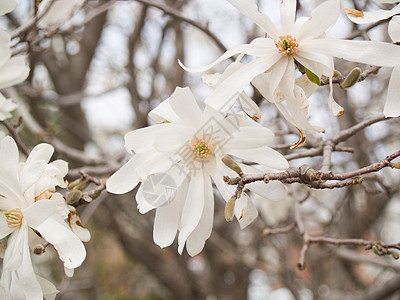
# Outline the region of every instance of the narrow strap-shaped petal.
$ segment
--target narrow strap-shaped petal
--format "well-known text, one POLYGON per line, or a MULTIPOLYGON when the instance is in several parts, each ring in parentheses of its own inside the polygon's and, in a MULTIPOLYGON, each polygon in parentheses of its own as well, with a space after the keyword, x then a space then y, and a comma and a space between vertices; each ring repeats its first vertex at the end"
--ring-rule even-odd
POLYGON ((280 6, 281 31, 281 32, 289 34, 293 34, 294 25, 296 10, 296 0, 282 0, 280 6))
POLYGON ((1 67, 0 72, 0 89, 8 87, 20 83, 26 79, 29 74, 30 68, 26 64, 25 59, 21 56, 16 56, 18 57, 13 57, 9 60, 1 67))
POLYGON ((199 107, 190 88, 187 87, 183 88, 177 87, 169 99, 171 107, 179 118, 183 121, 184 124, 194 124, 194 126, 199 125, 201 121, 202 112, 199 107))
POLYGON ((160 128, 171 126, 171 123, 165 123, 163 124, 158 124, 138 129, 132 131, 127 133, 124 138, 125 140, 125 148, 128 153, 145 153, 153 148, 154 139, 154 135, 159 132, 160 128))
POLYGON ((4 238, 5 237, 11 233, 13 232, 13 230, 9 228, 8 223, 7 223, 5 215, 2 213, 0 213, 0 239, 4 238))
POLYGON ((178 237, 178 252, 181 254, 183 251, 186 241, 188 237, 193 231, 199 223, 203 212, 204 206, 204 197, 205 193, 204 186, 204 179, 203 170, 198 170, 192 173, 191 176, 188 191, 182 213, 181 220, 181 226, 180 231, 178 237))
POLYGON ((60 259, 64 264, 64 266, 71 269, 76 268, 80 266, 84 260, 86 256, 86 251, 84 246, 81 240, 76 236, 62 219, 57 216, 52 216, 39 225, 34 228, 41 234, 44 239, 54 246, 58 254, 60 259))
POLYGON ((400 66, 396 66, 393 70, 391 75, 389 84, 388 89, 387 99, 384 108, 384 115, 387 117, 396 117, 400 116, 400 97, 399 99, 400 91, 400 66))
POLYGON ((211 180, 209 175, 204 172, 204 206, 202 215, 199 222, 197 226, 189 236, 186 242, 186 248, 189 255, 194 256, 201 252, 204 247, 206 241, 210 236, 212 231, 214 215, 214 203, 213 190, 211 180))
POLYGON ((247 193, 242 193, 242 194, 239 199, 236 200, 235 206, 234 210, 236 218, 237 218, 241 229, 245 228, 249 225, 257 218, 258 214, 258 212, 253 203, 250 199, 247 193))
POLYGON ((35 228, 41 224, 52 215, 54 214, 57 208, 57 205, 55 201, 51 200, 40 200, 35 202, 28 207, 22 210, 23 215, 29 227, 35 228))
POLYGON ((175 238, 181 219, 180 219, 185 201, 188 189, 189 184, 189 180, 185 180, 182 184, 177 190, 174 200, 170 204, 166 206, 157 208, 154 223, 153 234, 153 238, 154 242, 162 248, 170 246, 173 242, 175 238))
POLYGON ((289 165, 285 158, 278 152, 268 147, 264 146, 259 148, 253 149, 227 149, 227 153, 236 156, 245 160, 251 161, 268 167, 276 169, 283 170, 288 169, 289 165))
POLYGON ((116 194, 122 194, 128 192, 134 188, 139 182, 139 180, 135 172, 133 171, 137 165, 141 163, 141 155, 136 155, 131 158, 127 163, 114 173, 106 182, 106 188, 108 192, 116 194))
POLYGON ((312 40, 304 41, 309 49, 314 49, 315 53, 322 53, 344 59, 350 61, 384 67, 392 67, 400 64, 400 47, 396 45, 384 42, 370 41, 343 40, 329 39, 316 39, 312 40))
POLYGON ((185 66, 179 61, 178 62, 183 69, 188 72, 200 73, 204 72, 208 70, 219 63, 229 58, 234 55, 239 54, 245 54, 254 56, 258 57, 268 55, 268 48, 267 50, 263 44, 268 43, 276 48, 272 39, 260 38, 254 40, 249 44, 245 44, 236 46, 229 49, 216 60, 213 62, 205 66, 197 68, 189 68, 185 66), (261 43, 263 45, 257 45, 261 43))
POLYGON ((275 39, 279 36, 277 29, 268 16, 264 15, 258 8, 256 4, 255 4, 253 0, 227 0, 235 7, 245 16, 256 24, 266 33, 275 39))
POLYGON ((389 35, 391 38, 393 42, 400 42, 400 16, 394 16, 390 21, 389 23, 388 30, 389 35))
POLYGON ((54 152, 54 147, 49 144, 45 143, 41 143, 34 147, 30 153, 26 161, 26 165, 36 160, 42 160, 48 163, 54 152))
MULTIPOLYGON (((26 164, 25 163, 24 167, 19 175, 19 181, 20 191, 23 193, 39 180, 47 166, 45 161, 40 160, 38 161, 33 161, 32 163, 26 164)), ((33 201, 33 198, 29 200, 33 201)))
POLYGON ((381 20, 387 19, 399 13, 400 13, 400 4, 389 10, 380 10, 373 12, 364 12, 349 10, 345 10, 347 17, 353 22, 357 24, 365 24, 377 22, 381 20))
POLYGON ((265 56, 257 59, 245 65, 230 76, 220 84, 216 88, 205 100, 206 104, 221 112, 228 112, 240 94, 251 81, 254 78, 258 75, 269 70, 282 56, 277 51, 269 56, 265 56))
POLYGON ((308 38, 317 38, 324 34, 327 30, 335 24, 340 14, 340 0, 329 0, 323 2, 318 6, 314 9, 307 21, 302 24, 300 28, 296 29, 296 38, 301 41, 308 38))

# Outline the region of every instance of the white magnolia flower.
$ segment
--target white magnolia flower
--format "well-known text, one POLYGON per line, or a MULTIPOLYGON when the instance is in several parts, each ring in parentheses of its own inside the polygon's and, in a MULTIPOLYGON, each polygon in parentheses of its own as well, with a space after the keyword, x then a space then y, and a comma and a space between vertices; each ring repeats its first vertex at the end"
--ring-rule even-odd
MULTIPOLYGON (((32 155, 28 156, 27 161, 19 168, 19 157, 17 145, 11 137, 5 137, 0 144, 0 212, 0 239, 9 236, 3 262, 3 271, 1 279, 2 286, 9 290, 12 299, 19 299, 19 295, 23 294, 25 299, 43 299, 43 293, 41 285, 44 280, 39 280, 34 272, 30 258, 29 241, 29 234, 35 234, 33 230, 38 233, 55 248, 65 267, 70 268, 75 268, 81 265, 86 255, 85 249, 81 241, 71 230, 63 218, 58 213, 57 202, 51 198, 63 196, 56 193, 38 194, 43 187, 52 190, 59 181, 53 169, 56 165, 61 166, 56 163, 48 164, 49 155, 53 150, 50 145, 42 144, 32 150, 32 155)), ((63 173, 63 166, 58 170, 63 173)))
MULTIPOLYGON (((172 244, 178 230, 178 252, 182 253, 184 246, 192 257, 201 251, 212 230, 214 205, 212 180, 226 201, 232 196, 235 188, 226 184, 223 180, 223 175, 238 176, 234 172, 222 163, 222 156, 231 155, 275 169, 286 169, 289 165, 282 155, 266 146, 273 138, 272 131, 261 126, 243 114, 225 116, 209 107, 200 109, 189 88, 177 88, 171 96, 150 112, 149 117, 159 124, 130 132, 125 137, 125 146, 128 151, 137 153, 124 166, 108 179, 106 186, 109 192, 120 194, 130 191, 142 180, 142 183, 136 195, 139 211, 143 213, 156 208, 153 236, 155 243, 162 247, 166 247, 172 244)), ((257 211, 245 192, 236 202, 235 211, 242 228, 252 222, 257 215, 257 211)), ((261 183, 260 191, 266 185, 261 183)))
MULTIPOLYGON (((58 0, 53 3, 48 12, 39 20, 38 25, 39 28, 47 28, 58 24, 62 24, 66 19, 71 17, 72 14, 78 7, 84 1, 80 0, 58 0)), ((43 0, 39 6, 39 10, 38 13, 41 13, 51 0, 43 0)))
POLYGON ((25 80, 29 73, 29 67, 26 65, 25 60, 22 56, 11 57, 11 51, 8 45, 10 41, 10 34, 0 29, 0 89, 12 86, 21 82, 25 80))
MULTIPOLYGON (((390 18, 395 15, 400 13, 400 4, 399 4, 389 10, 385 10, 381 9, 377 11, 373 12, 367 12, 359 11, 355 9, 345 8, 344 10, 348 18, 353 22, 357 24, 364 24, 378 22, 378 21, 390 18)), ((399 0, 376 0, 377 2, 390 4, 399 3, 399 0)))
POLYGON ((2 121, 12 117, 11 113, 10 112, 16 109, 17 105, 16 103, 12 102, 12 100, 10 99, 6 99, 1 93, 0 95, 0 121, 2 121))
POLYGON ((263 38, 256 38, 249 44, 241 45, 231 48, 214 62, 202 68, 190 69, 183 66, 187 71, 202 72, 236 54, 243 54, 254 56, 255 60, 242 66, 221 83, 217 87, 207 99, 205 103, 220 111, 230 107, 225 104, 225 99, 231 99, 232 103, 236 100, 235 94, 242 92, 246 85, 259 76, 264 79, 268 94, 262 94, 268 99, 272 100, 278 105, 280 101, 275 98, 277 89, 286 101, 288 111, 300 128, 312 130, 319 130, 310 125, 302 112, 302 101, 298 101, 300 90, 296 89, 295 78, 296 61, 320 78, 322 75, 329 76, 331 89, 329 97, 329 107, 334 115, 341 115, 343 111, 342 107, 335 102, 332 96, 332 78, 334 70, 333 56, 356 62, 388 67, 398 65, 400 61, 400 48, 392 44, 372 41, 360 41, 329 39, 324 37, 329 28, 336 22, 340 11, 340 0, 334 0, 324 1, 314 10, 309 18, 304 17, 298 18, 295 22, 296 0, 283 0, 280 7, 281 23, 279 27, 275 26, 269 18, 261 12, 252 0, 229 0, 240 12, 257 24, 267 35, 263 38))
MULTIPOLYGON (((387 117, 396 117, 400 116, 400 103, 399 99, 400 93, 400 65, 394 67, 390 79, 388 89, 387 99, 384 108, 384 115, 387 117)), ((400 16, 394 16, 389 23, 388 30, 389 35, 394 43, 400 43, 400 16)))
MULTIPOLYGON (((269 85, 271 74, 267 74, 263 73, 255 77, 251 82, 251 83, 269 102, 274 103, 285 118, 299 130, 300 138, 291 148, 297 148, 304 144, 306 137, 301 125, 306 118, 308 114, 309 103, 308 98, 318 87, 318 85, 310 81, 305 74, 295 80, 294 96, 299 108, 295 110, 296 114, 292 115, 289 113, 283 104, 285 100, 285 96, 279 88, 273 93, 269 90, 269 85), (274 96, 271 99, 268 95, 274 96)), ((240 55, 237 59, 226 68, 222 74, 216 73, 212 74, 210 73, 202 75, 203 82, 210 86, 217 86, 237 70, 244 66, 240 61, 243 55, 240 55)), ((241 92, 239 96, 239 101, 243 110, 251 117, 254 119, 259 119, 261 115, 260 109, 257 105, 245 92, 241 92)), ((316 126, 312 126, 313 129, 318 132, 324 132, 324 129, 316 126)))

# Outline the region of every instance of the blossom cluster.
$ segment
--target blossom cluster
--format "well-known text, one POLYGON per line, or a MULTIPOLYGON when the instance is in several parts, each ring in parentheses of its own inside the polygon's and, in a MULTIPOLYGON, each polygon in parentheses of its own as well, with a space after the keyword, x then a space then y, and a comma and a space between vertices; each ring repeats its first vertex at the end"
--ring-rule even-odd
POLYGON ((212 230, 214 203, 212 182, 227 202, 226 209, 236 216, 243 229, 258 216, 253 194, 278 200, 286 196, 284 187, 280 184, 253 183, 246 185, 245 191, 237 190, 223 181, 223 175, 236 176, 244 170, 248 173, 285 170, 289 165, 282 155, 268 147, 273 137, 272 132, 254 121, 260 117, 260 109, 244 91, 250 83, 259 91, 264 98, 275 105, 285 118, 300 131, 300 139, 292 148, 300 147, 306 140, 305 130, 324 132, 323 128, 310 124, 308 120, 308 98, 319 86, 324 75, 329 79, 330 90, 328 104, 330 111, 336 116, 342 115, 344 110, 333 98, 334 57, 356 62, 385 67, 395 67, 389 89, 389 98, 385 107, 385 114, 398 116, 400 112, 392 109, 397 99, 392 95, 396 92, 397 69, 400 64, 400 48, 396 45, 384 42, 331 39, 327 37, 328 31, 336 22, 341 12, 339 0, 326 0, 315 8, 310 17, 295 18, 297 0, 283 0, 280 4, 280 25, 275 25, 267 15, 261 12, 253 0, 227 0, 266 34, 247 44, 239 45, 228 50, 212 63, 200 68, 188 68, 180 62, 181 67, 190 72, 203 72, 235 55, 239 55, 221 74, 203 74, 204 83, 215 87, 200 108, 189 88, 177 88, 171 96, 149 113, 149 117, 158 124, 129 132, 125 137, 125 149, 134 156, 107 181, 107 191, 120 194, 130 191, 141 183, 136 195, 136 200, 141 214, 156 208, 153 236, 155 243, 162 247, 171 246, 178 232, 178 250, 181 254, 185 246, 190 255, 196 255, 201 251, 212 230), (245 113, 229 113, 238 99, 245 113), (242 62, 244 55, 252 59, 247 63, 242 62), (233 166, 226 162, 226 156, 231 157, 230 162, 233 166), (252 162, 251 166, 243 162, 252 162))
MULTIPOLYGON (((54 299, 58 291, 51 282, 37 274, 32 259, 33 253, 41 255, 50 244, 54 248, 63 264, 67 275, 72 276, 74 269, 80 266, 86 257, 86 251, 82 241, 87 241, 91 238, 89 231, 82 226, 76 211, 75 207, 68 205, 63 195, 55 190, 58 188, 67 188, 67 183, 64 178, 68 172, 68 162, 61 160, 49 162, 55 148, 48 144, 40 144, 34 147, 24 162, 20 162, 18 147, 13 138, 6 136, 0 140, 0 238, 3 242, 0 255, 3 259, 0 283, 0 299, 54 299)), ((0 29, 0 89, 10 87, 24 81, 30 72, 23 56, 13 56, 9 44, 11 37, 10 33, 0 29)), ((18 107, 14 102, 0 94, 0 122, 12 117, 11 112, 18 107)), ((0 16, 8 13, 16 8, 17 2, 13 0, 3 0, 0 4, 0 16)), ((49 26, 54 22, 51 8, 44 17, 41 26, 49 26)))

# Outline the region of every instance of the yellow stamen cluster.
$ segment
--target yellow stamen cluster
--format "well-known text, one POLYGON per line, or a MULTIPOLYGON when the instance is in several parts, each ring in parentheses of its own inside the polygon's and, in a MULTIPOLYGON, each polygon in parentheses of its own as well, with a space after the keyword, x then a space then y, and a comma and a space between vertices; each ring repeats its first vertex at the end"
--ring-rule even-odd
POLYGON ((284 35, 286 36, 281 36, 280 35, 279 40, 275 41, 275 44, 281 54, 287 56, 293 55, 296 51, 296 50, 299 45, 296 40, 295 38, 290 35, 284 35))
POLYGON ((9 228, 13 230, 17 229, 20 227, 22 223, 23 215, 20 209, 18 207, 7 212, 4 212, 5 218, 6 216, 6 221, 9 228))
POLYGON ((191 145, 192 143, 192 150, 194 154, 196 159, 204 160, 205 159, 209 157, 213 153, 212 149, 208 143, 202 139, 194 139, 196 140, 192 140, 191 145))

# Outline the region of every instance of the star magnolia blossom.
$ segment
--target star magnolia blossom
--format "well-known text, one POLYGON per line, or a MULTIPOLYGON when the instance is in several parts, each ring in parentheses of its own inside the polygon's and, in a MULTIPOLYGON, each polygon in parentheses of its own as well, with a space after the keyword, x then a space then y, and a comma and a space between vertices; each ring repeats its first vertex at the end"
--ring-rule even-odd
POLYGON ((25 163, 20 165, 18 161, 19 154, 17 146, 11 137, 4 137, 0 144, 0 212, 0 239, 8 236, 7 247, 4 255, 2 276, 0 281, 3 288, 8 291, 9 295, 12 299, 43 299, 43 295, 47 293, 52 284, 35 274, 30 257, 29 237, 37 232, 56 249, 59 256, 66 268, 72 269, 80 266, 87 254, 81 241, 71 230, 60 213, 58 204, 62 198, 61 194, 49 192, 57 185, 65 185, 61 177, 65 175, 67 169, 66 162, 58 161, 48 164, 49 159, 53 152, 53 148, 46 144, 39 145, 32 150, 25 163))
MULTIPOLYGON (((269 102, 275 103, 278 108, 286 119, 298 129, 300 134, 300 139, 290 148, 297 148, 304 144, 306 137, 301 125, 302 122, 308 114, 309 103, 308 102, 308 98, 318 87, 318 85, 310 81, 305 74, 295 79, 294 95, 300 110, 296 110, 297 114, 292 116, 286 109, 283 104, 285 100, 284 95, 279 88, 273 93, 270 92, 268 83, 269 81, 270 74, 264 74, 256 77, 251 81, 252 85, 257 88, 262 95, 274 95, 273 99, 266 98, 269 102)), ((236 61, 228 66, 222 74, 217 73, 213 74, 203 74, 203 82, 210 86, 217 86, 237 70, 244 66, 240 61, 243 55, 240 55, 236 61)), ((239 96, 239 100, 243 110, 251 117, 254 119, 260 119, 260 110, 256 103, 243 91, 239 96)), ((324 132, 323 128, 315 126, 311 126, 318 132, 324 132)))
POLYGON ((12 116, 10 112, 16 109, 17 105, 10 99, 6 99, 1 93, 0 95, 0 121, 6 120, 12 116))
POLYGON ((222 82, 207 99, 205 103, 220 111, 228 107, 224 99, 231 99, 232 104, 236 99, 235 95, 242 92, 247 85, 255 78, 263 80, 266 87, 264 91, 260 89, 261 83, 257 87, 265 98, 272 100, 278 105, 280 101, 276 99, 275 93, 279 89, 282 96, 286 101, 288 111, 300 128, 312 130, 321 130, 310 125, 302 112, 302 105, 296 94, 295 75, 296 61, 319 77, 323 75, 330 77, 330 84, 329 107, 333 114, 338 116, 343 113, 342 107, 335 102, 332 96, 332 78, 334 70, 333 56, 356 62, 388 67, 398 65, 400 61, 400 48, 391 44, 372 41, 357 41, 330 39, 323 37, 329 28, 335 24, 340 12, 340 0, 328 0, 316 7, 309 18, 304 17, 298 18, 295 22, 296 0, 282 0, 280 7, 281 25, 277 28, 269 18, 261 12, 252 0, 229 0, 239 11, 259 26, 266 34, 264 38, 256 38, 249 44, 241 45, 231 48, 214 62, 202 68, 190 69, 182 66, 185 70, 193 72, 202 72, 236 54, 243 54, 254 56, 255 60, 242 66, 222 82))
MULTIPOLYGON (((222 157, 228 154, 272 168, 282 170, 288 168, 288 164, 282 155, 266 146, 274 136, 270 130, 261 126, 243 114, 234 114, 226 117, 208 106, 202 112, 189 88, 177 88, 170 98, 164 101, 148 115, 159 124, 130 132, 125 137, 125 146, 128 151, 137 153, 124 166, 108 179, 106 185, 109 192, 120 194, 130 191, 142 180, 142 183, 136 195, 139 210, 142 214, 156 207, 153 236, 155 243, 162 247, 166 247, 172 244, 178 230, 178 250, 181 254, 185 246, 189 254, 193 256, 201 251, 212 230, 214 205, 212 180, 227 202, 236 190, 223 181, 223 175, 234 175, 234 172, 222 163, 222 157)), ((257 211, 245 192, 236 202, 235 212, 242 228, 251 223, 257 215, 257 211)), ((258 182, 253 184, 254 192, 266 193, 266 187, 284 192, 282 185, 274 186, 258 182)), ((253 185, 246 186, 251 190, 253 185)))
MULTIPOLYGON (((373 12, 367 12, 359 11, 355 9, 345 8, 344 11, 350 20, 355 23, 359 24, 363 24, 372 23, 382 20, 390 18, 395 15, 400 13, 400 4, 398 4, 390 10, 381 10, 383 9, 373 12)), ((398 0, 376 0, 377 2, 390 4, 399 3, 400 1, 398 0)))
MULTIPOLYGON (((81 0, 58 0, 54 1, 50 8, 40 20, 39 19, 38 26, 40 28, 45 28, 53 26, 57 24, 62 24, 66 19, 70 17, 73 12, 83 1, 81 0)), ((51 0, 43 0, 39 6, 39 13, 41 13, 51 0)))
MULTIPOLYGON (((400 103, 399 99, 400 93, 400 66, 394 66, 390 79, 388 89, 387 99, 384 108, 384 115, 387 117, 396 117, 400 116, 400 103)), ((400 16, 394 16, 389 23, 388 32, 393 42, 398 43, 400 42, 400 16)))
MULTIPOLYGON (((345 9, 345 11, 350 20, 358 24, 363 24, 375 22, 394 16, 389 23, 388 32, 391 38, 394 43, 400 43, 400 17, 393 15, 400 13, 400 3, 391 10, 379 10, 375 12, 362 12, 352 9, 345 9)), ((387 117, 396 117, 400 116, 400 104, 399 100, 400 90, 400 66, 395 66, 392 72, 391 77, 389 82, 387 98, 384 108, 384 115, 387 117)), ((385 3, 396 3, 399 1, 379 1, 385 3)))
MULTIPOLYGON (((0 29, 0 89, 6 88, 19 83, 25 80, 29 73, 29 67, 26 65, 24 57, 20 56, 11 57, 11 51, 9 46, 10 38, 11 38, 10 34, 0 29)), ((8 11, 12 6, 7 6, 7 11, 1 2, 0 7, 0 12, 8 11)), ((13 1, 6 1, 6 3, 13 3, 13 1)))

